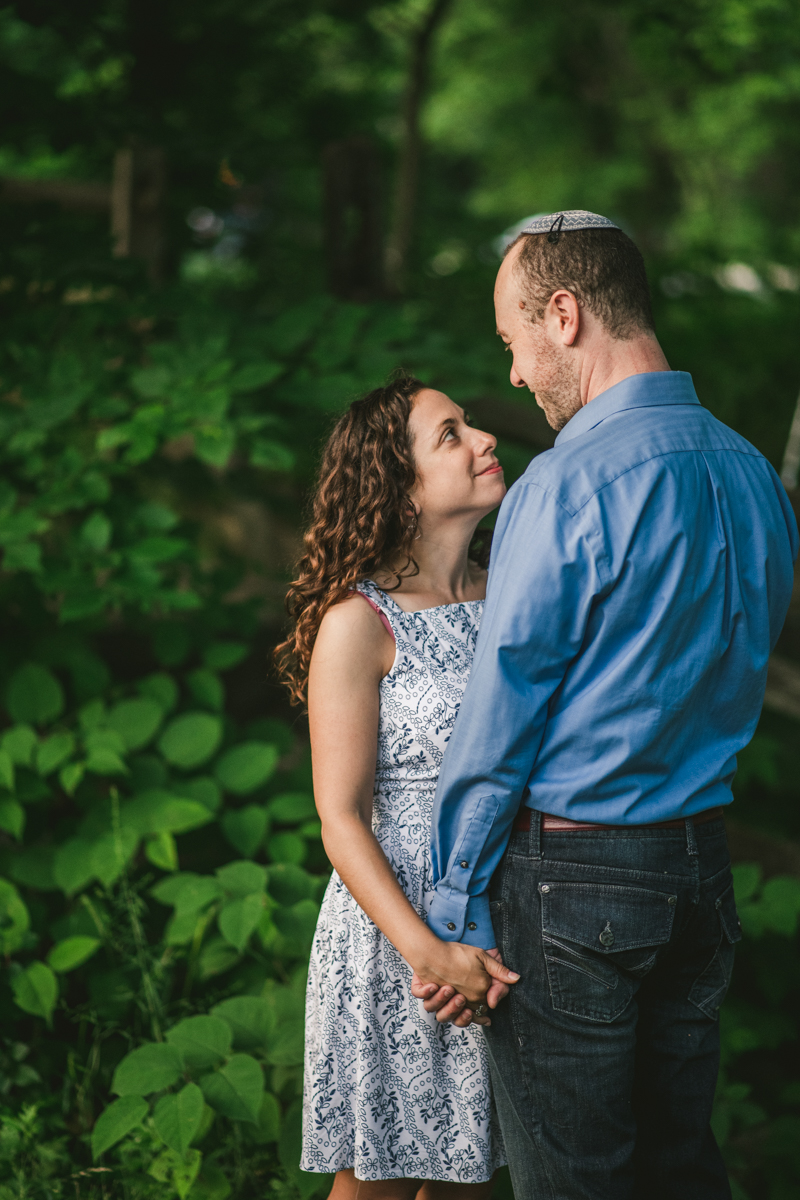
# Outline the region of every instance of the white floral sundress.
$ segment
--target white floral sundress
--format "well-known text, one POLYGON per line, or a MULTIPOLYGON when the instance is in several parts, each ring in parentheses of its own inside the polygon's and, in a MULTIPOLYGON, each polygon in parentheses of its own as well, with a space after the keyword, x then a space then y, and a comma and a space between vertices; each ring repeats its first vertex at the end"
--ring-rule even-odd
MULTIPOLYGON (((356 903, 335 871, 324 896, 312 950, 307 988, 302 1170, 320 1173, 354 1168, 357 1179, 368 1181, 405 1177, 465 1183, 486 1182, 505 1160, 493 1106, 485 1047, 480 1029, 440 1025, 410 993, 411 968, 356 903)), ((483 602, 473 601, 407 613, 369 580, 358 588, 387 618, 396 642, 395 664, 380 684, 380 716, 373 813, 373 830, 410 901, 423 917, 432 899, 430 844, 432 808, 441 763, 471 668, 483 602)))

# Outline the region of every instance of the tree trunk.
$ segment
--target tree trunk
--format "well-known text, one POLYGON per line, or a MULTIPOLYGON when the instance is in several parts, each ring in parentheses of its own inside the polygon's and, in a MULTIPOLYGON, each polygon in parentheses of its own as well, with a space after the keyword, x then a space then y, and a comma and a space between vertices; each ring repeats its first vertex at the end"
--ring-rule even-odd
POLYGON ((427 15, 411 38, 411 50, 408 81, 403 104, 403 131, 397 175, 391 227, 386 250, 386 274, 391 291, 402 292, 405 279, 408 255, 412 241, 417 192, 421 146, 419 119, 421 107, 427 85, 429 54, 434 33, 446 15, 453 0, 434 0, 427 15))

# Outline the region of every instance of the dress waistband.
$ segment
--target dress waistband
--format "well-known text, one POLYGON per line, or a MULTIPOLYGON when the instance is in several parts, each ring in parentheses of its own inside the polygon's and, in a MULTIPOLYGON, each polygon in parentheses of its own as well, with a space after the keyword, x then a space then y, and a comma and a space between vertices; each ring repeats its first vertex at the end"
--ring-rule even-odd
MULTIPOLYGON (((548 814, 541 814, 541 829, 546 832, 597 831, 616 829, 685 829, 685 818, 639 825, 618 825, 581 822, 548 814)), ((724 807, 717 806, 688 818, 696 826, 723 817, 724 807)), ((519 812, 514 823, 514 830, 518 832, 528 832, 531 827, 531 815, 534 810, 524 805, 519 812)))

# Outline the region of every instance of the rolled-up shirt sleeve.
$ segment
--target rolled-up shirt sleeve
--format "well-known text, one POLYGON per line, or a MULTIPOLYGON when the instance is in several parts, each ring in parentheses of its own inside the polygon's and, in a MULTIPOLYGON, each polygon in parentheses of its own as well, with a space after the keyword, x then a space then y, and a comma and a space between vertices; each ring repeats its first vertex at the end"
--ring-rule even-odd
POLYGON ((496 944, 489 913, 487 889, 509 839, 511 827, 530 784, 547 719, 548 705, 582 644, 593 602, 608 581, 600 522, 591 504, 574 513, 557 497, 526 476, 508 493, 495 530, 487 596, 472 671, 444 760, 437 787, 432 826, 432 857, 435 892, 428 918, 429 927, 443 940, 457 940, 488 949, 496 944))

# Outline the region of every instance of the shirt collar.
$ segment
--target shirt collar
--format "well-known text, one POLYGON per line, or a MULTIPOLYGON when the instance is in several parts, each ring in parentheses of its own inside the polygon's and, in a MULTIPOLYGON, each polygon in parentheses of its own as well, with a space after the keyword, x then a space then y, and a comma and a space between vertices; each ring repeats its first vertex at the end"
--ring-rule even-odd
POLYGON ((685 371, 664 371, 632 375, 599 395, 582 407, 561 430, 555 440, 556 445, 570 440, 592 429, 606 418, 623 410, 651 406, 699 404, 691 376, 685 371))

